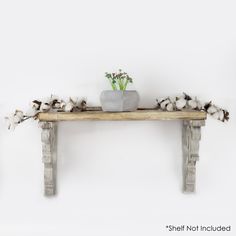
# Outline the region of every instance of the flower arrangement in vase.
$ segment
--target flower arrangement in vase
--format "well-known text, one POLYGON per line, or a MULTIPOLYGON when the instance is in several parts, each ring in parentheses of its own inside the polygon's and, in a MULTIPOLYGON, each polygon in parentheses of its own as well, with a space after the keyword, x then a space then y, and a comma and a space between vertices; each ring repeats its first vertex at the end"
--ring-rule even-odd
POLYGON ((133 79, 125 72, 124 73, 121 69, 117 72, 111 73, 105 73, 105 77, 107 78, 110 83, 112 90, 105 90, 101 93, 100 98, 102 109, 103 111, 110 112, 116 112, 133 111, 137 110, 139 102, 139 95, 137 91, 135 90, 127 90, 127 88, 128 84, 133 83, 133 79))

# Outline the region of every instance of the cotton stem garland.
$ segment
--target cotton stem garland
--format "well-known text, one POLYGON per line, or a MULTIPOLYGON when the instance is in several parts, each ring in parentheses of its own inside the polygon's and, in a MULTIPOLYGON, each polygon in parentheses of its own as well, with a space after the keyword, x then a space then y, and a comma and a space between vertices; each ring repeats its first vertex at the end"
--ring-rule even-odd
POLYGON ((228 121, 229 119, 229 112, 226 110, 220 108, 210 102, 206 103, 203 103, 196 98, 197 97, 194 98, 190 96, 185 93, 182 94, 184 95, 177 97, 168 97, 163 99, 157 100, 157 109, 159 109, 165 111, 176 111, 189 110, 204 111, 208 114, 214 118, 223 122, 228 121))
MULTIPOLYGON (((31 102, 31 106, 28 112, 24 112, 20 110, 16 110, 13 114, 5 118, 7 122, 8 129, 13 129, 19 124, 31 118, 35 120, 37 119, 40 112, 67 112, 86 111, 86 102, 84 99, 80 100, 77 98, 71 98, 71 97, 67 100, 63 100, 57 97, 58 96, 51 95, 51 97, 47 99, 42 100, 35 100, 31 102)), ((193 110, 200 111, 204 111, 211 116, 216 119, 224 122, 229 120, 229 112, 226 110, 218 107, 211 102, 203 103, 195 97, 191 97, 184 92, 182 96, 174 97, 169 97, 162 99, 156 100, 157 104, 156 109, 172 112, 173 111, 193 110)))
POLYGON ((35 100, 31 102, 31 108, 25 114, 22 110, 17 110, 12 114, 6 118, 8 129, 13 129, 19 124, 31 118, 36 120, 38 118, 38 114, 41 112, 69 112, 82 111, 86 109, 86 102, 84 99, 79 101, 78 98, 71 98, 71 97, 67 100, 65 101, 57 97, 58 96, 51 95, 51 97, 43 101, 39 100, 35 100))

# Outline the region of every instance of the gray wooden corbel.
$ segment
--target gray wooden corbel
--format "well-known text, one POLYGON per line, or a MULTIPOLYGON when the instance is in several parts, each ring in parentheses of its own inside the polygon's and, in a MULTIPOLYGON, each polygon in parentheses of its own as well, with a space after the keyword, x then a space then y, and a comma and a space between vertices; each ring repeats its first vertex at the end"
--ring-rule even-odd
POLYGON ((201 137, 201 126, 205 126, 205 120, 191 120, 189 121, 184 121, 183 124, 183 188, 184 192, 193 192, 195 191, 196 175, 196 163, 199 159, 199 144, 201 137))
POLYGON ((42 152, 43 158, 42 158, 44 165, 44 193, 46 196, 50 196, 55 195, 56 191, 56 139, 56 123, 54 122, 39 122, 40 126, 42 129, 41 137, 42 143, 42 152))

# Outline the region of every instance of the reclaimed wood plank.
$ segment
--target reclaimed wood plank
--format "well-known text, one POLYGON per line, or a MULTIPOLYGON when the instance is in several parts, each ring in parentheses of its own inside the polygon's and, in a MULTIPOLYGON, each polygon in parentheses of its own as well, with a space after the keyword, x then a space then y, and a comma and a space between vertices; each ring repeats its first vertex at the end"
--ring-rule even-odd
POLYGON ((39 121, 55 122, 56 121, 68 121, 91 120, 146 120, 205 120, 207 116, 206 112, 200 111, 178 111, 170 112, 154 110, 138 110, 134 112, 113 112, 91 111, 75 112, 71 113, 61 112, 39 113, 38 116, 39 121))

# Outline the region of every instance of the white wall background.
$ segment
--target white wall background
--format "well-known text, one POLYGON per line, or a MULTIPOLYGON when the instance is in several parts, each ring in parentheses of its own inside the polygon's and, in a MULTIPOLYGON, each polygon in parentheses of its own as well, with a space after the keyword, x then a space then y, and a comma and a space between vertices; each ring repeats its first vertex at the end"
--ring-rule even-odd
POLYGON ((52 235, 87 236, 179 235, 179 233, 167 232, 165 226, 169 224, 216 225, 232 225, 232 232, 218 235, 235 235, 236 199, 235 183, 236 93, 236 27, 235 1, 204 0, 192 1, 151 0, 134 1, 130 0, 70 1, 7 1, 1 0, 0 5, 0 164, 0 236, 52 235), (73 96, 86 97, 90 105, 99 105, 99 95, 102 90, 108 89, 109 85, 104 77, 104 72, 116 70, 121 67, 136 79, 132 88, 138 90, 141 96, 141 106, 155 106, 155 98, 186 92, 207 101, 211 100, 230 111, 231 119, 227 125, 209 118, 202 134, 200 161, 197 165, 197 193, 193 195, 181 194, 182 183, 181 124, 177 122, 86 122, 64 123, 59 124, 58 157, 58 197, 48 199, 43 196, 43 167, 41 159, 40 131, 35 121, 30 121, 21 125, 13 132, 7 132, 3 117, 17 108, 26 110, 30 101, 35 98, 42 98, 53 93, 62 97, 73 96))

